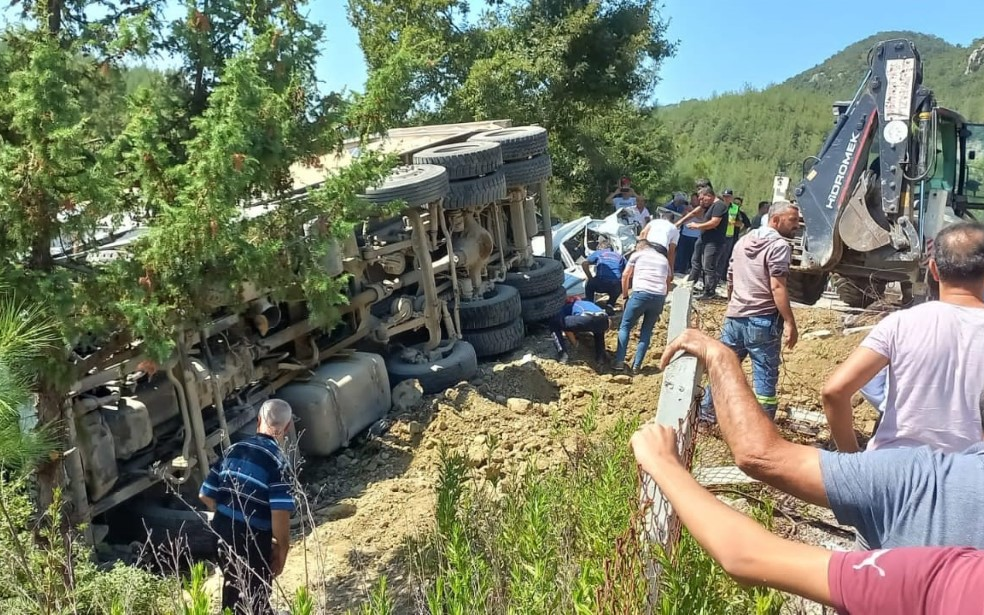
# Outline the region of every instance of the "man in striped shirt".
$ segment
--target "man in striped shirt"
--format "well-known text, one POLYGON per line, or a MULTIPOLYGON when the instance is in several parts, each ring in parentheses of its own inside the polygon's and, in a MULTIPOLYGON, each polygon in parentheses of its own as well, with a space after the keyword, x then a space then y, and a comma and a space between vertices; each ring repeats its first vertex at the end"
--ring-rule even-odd
POLYGON ((260 408, 256 435, 232 445, 217 464, 213 466, 200 491, 199 498, 215 514, 211 525, 220 538, 219 553, 224 579, 222 598, 223 610, 228 608, 236 615, 268 613, 272 579, 283 571, 289 546, 289 519, 295 508, 289 464, 281 449, 281 444, 292 422, 292 408, 283 400, 273 399, 265 402, 260 408))

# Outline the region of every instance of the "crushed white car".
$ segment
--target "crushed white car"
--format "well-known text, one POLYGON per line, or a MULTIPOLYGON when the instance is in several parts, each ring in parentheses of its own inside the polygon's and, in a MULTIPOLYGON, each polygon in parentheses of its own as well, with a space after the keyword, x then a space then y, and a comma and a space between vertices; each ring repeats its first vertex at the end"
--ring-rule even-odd
POLYGON ((628 223, 615 212, 603 219, 596 219, 586 216, 552 226, 553 254, 549 255, 545 254, 543 236, 534 237, 532 243, 534 256, 549 256, 564 263, 564 285, 569 296, 583 295, 586 278, 581 265, 588 256, 596 251, 598 239, 603 236, 608 239, 612 248, 627 258, 635 246, 639 229, 637 225, 628 223))

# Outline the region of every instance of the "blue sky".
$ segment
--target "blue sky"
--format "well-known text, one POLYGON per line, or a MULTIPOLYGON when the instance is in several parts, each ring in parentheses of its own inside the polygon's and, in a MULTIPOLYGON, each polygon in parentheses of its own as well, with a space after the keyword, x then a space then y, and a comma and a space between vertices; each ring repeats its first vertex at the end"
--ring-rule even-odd
MULTIPOLYGON (((934 0, 928 3, 911 0, 850 0, 844 3, 767 0, 664 0, 663 15, 670 19, 668 37, 679 42, 677 55, 664 63, 654 95, 660 104, 670 104, 688 98, 705 98, 715 93, 741 89, 745 83, 757 88, 784 80, 819 63, 854 42, 880 31, 911 30, 939 36, 952 43, 966 45, 984 35, 984 3, 979 0, 934 0)), ((365 67, 355 32, 346 19, 346 0, 314 0, 311 4, 314 17, 327 26, 327 42, 319 67, 319 76, 330 90, 348 89, 361 90, 365 79, 365 67)), ((482 5, 481 0, 472 0, 473 11, 482 5)))

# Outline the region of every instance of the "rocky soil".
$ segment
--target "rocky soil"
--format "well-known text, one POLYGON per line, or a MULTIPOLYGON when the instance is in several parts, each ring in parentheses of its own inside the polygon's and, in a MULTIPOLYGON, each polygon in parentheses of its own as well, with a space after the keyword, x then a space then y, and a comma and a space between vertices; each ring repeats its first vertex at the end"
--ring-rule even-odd
MULTIPOLYGON (((399 396, 403 405, 390 413, 391 427, 384 435, 359 442, 329 458, 308 460, 302 470, 310 513, 295 530, 295 543, 279 585, 287 596, 300 584, 314 589, 330 612, 342 612, 363 602, 376 579, 384 573, 403 610, 412 603, 416 566, 406 559, 403 547, 409 539, 426 535, 433 521, 438 464, 442 448, 455 449, 467 455, 476 479, 502 485, 528 463, 542 469, 563 460, 573 444, 572 435, 583 420, 597 421, 599 434, 623 416, 636 415, 647 419, 654 415, 662 379, 656 367, 666 337, 664 313, 642 374, 635 376, 598 374, 591 365, 588 339, 578 346, 570 364, 558 364, 546 329, 532 330, 525 348, 494 363, 482 364, 476 378, 436 396, 421 397, 410 390, 399 396)), ((791 352, 786 352, 780 388, 781 408, 820 410, 819 391, 826 374, 854 348, 865 333, 842 335, 843 314, 831 309, 798 309, 801 343, 791 352)), ((715 333, 723 319, 723 303, 696 306, 697 325, 715 333)), ((709 440, 707 449, 721 452, 702 461, 727 463, 727 448, 709 440)), ((608 349, 616 347, 614 331, 609 331, 608 349)), ((867 405, 859 409, 859 420, 864 421, 867 405)), ((818 543, 824 537, 805 537, 818 543)))

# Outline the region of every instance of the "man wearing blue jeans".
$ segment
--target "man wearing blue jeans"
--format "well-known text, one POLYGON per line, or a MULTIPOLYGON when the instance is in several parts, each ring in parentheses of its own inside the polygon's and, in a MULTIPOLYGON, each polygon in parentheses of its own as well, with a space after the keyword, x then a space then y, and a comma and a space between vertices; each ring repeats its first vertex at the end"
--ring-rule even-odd
MULTIPOLYGON (((769 208, 768 223, 742 236, 735 246, 728 274, 728 292, 729 302, 720 341, 735 352, 742 362, 747 355, 752 361, 754 392, 759 404, 769 417, 774 419, 778 403, 777 394, 782 334, 787 336, 787 348, 794 348, 798 334, 786 287, 792 249, 785 239, 792 236, 799 224, 799 209, 787 201, 778 201, 769 208)), ((716 422, 711 391, 708 386, 701 404, 701 421, 716 422)))
POLYGON ((632 366, 633 374, 640 370, 648 348, 653 330, 660 317, 673 274, 668 258, 665 246, 640 242, 639 249, 632 254, 622 278, 622 293, 627 296, 618 335, 618 344, 613 369, 617 371, 624 371, 630 330, 642 319, 642 324, 635 356, 632 366), (628 289, 631 281, 631 295, 628 289))

